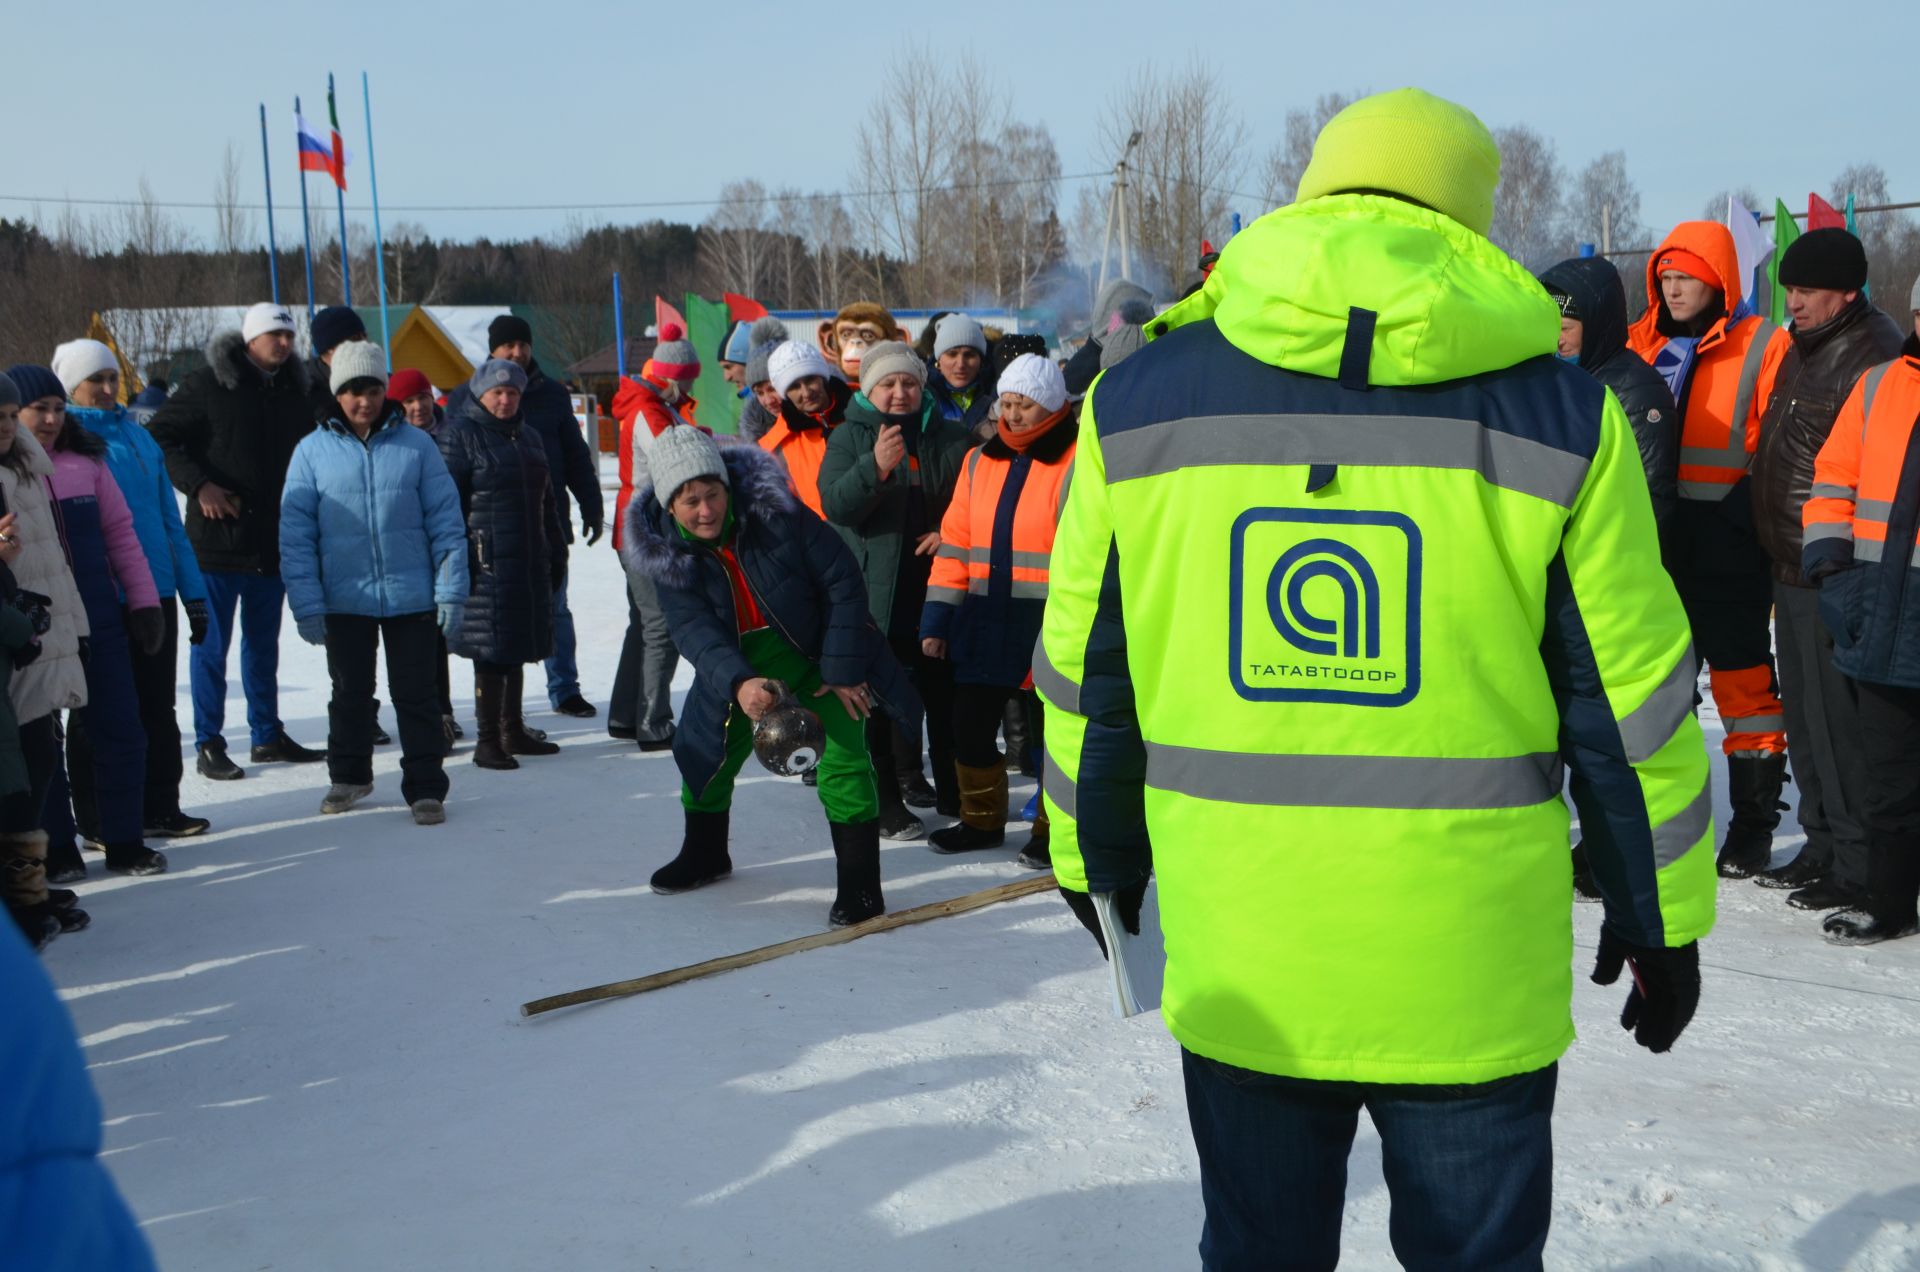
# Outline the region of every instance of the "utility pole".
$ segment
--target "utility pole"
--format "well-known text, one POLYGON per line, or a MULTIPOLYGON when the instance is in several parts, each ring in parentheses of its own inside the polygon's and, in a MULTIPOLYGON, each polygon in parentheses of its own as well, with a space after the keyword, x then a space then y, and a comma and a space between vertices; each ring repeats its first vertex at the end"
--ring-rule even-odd
POLYGON ((1096 293, 1105 289, 1116 215, 1119 223, 1122 276, 1131 279, 1131 239, 1127 197, 1129 188, 1128 160, 1143 136, 1141 130, 1134 130, 1130 136, 1120 159, 1115 166, 1114 183, 1110 192, 1109 205, 1096 293))

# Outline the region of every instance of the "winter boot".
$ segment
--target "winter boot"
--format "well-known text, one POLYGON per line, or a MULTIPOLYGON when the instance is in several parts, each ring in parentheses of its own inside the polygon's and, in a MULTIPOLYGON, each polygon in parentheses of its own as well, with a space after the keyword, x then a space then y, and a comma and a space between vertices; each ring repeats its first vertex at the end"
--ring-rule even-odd
POLYGON ((167 859, 163 854, 148 847, 143 842, 133 841, 119 844, 109 843, 106 848, 106 866, 109 871, 137 876, 146 876, 164 873, 168 867, 167 859))
POLYGON ((962 817, 964 810, 957 763, 949 752, 943 749, 939 753, 930 755, 930 759, 936 796, 934 807, 937 815, 945 817, 962 817))
POLYGON ((410 812, 415 823, 423 826, 443 824, 447 818, 442 800, 429 797, 424 797, 410 803, 410 812))
POLYGON ((1813 911, 1862 907, 1866 900, 1863 891, 1842 881, 1835 875, 1827 874, 1814 882, 1789 893, 1786 899, 1789 906, 1798 909, 1813 911))
POLYGON ((1043 805, 1032 819, 1032 832, 1028 841, 1016 859, 1016 863, 1024 868, 1036 870, 1051 870, 1049 823, 1043 805))
POLYGON ((1576 901, 1589 902, 1602 900, 1602 896, 1594 877, 1583 840, 1572 847, 1572 881, 1576 901))
POLYGON ((1831 848, 1818 846, 1811 839, 1790 862, 1783 866, 1766 870, 1753 876, 1753 880, 1759 887, 1776 890, 1796 890, 1825 879, 1831 870, 1831 848))
POLYGON ((728 848, 730 813, 687 810, 685 814, 685 830, 682 847, 677 857, 653 873, 650 881, 652 889, 656 894, 669 895, 685 892, 726 877, 732 872, 728 848))
POLYGON ((63 931, 56 919, 37 908, 17 906, 10 899, 6 904, 6 910, 31 947, 37 952, 44 950, 49 943, 63 931))
POLYGON ((928 782, 922 770, 923 752, 921 736, 917 733, 911 736, 893 719, 885 718, 878 721, 876 727, 888 730, 895 773, 903 801, 909 808, 922 809, 935 807, 937 798, 935 790, 928 782))
POLYGON ((922 809, 932 809, 937 801, 937 793, 917 766, 911 770, 902 772, 899 777, 899 787, 903 801, 909 808, 922 809))
POLYGON ((326 815, 341 814, 350 810, 363 799, 372 794, 373 784, 332 783, 319 806, 320 813, 326 815))
POLYGON ((208 819, 186 814, 176 808, 171 812, 160 814, 149 813, 146 818, 147 824, 143 831, 144 837, 161 838, 185 838, 199 835, 207 831, 211 824, 208 819))
POLYGON ((202 776, 215 781, 241 780, 246 776, 245 771, 232 761, 228 755, 225 742, 221 739, 197 745, 196 771, 202 776))
POLYGON ((85 862, 70 835, 65 835, 63 843, 48 838, 45 856, 47 881, 52 884, 66 884, 85 880, 88 876, 85 862))
POLYGON ((957 825, 933 832, 929 837, 930 844, 937 852, 950 854, 1002 847, 1007 816, 1008 780, 1004 760, 990 767, 980 768, 956 763, 962 821, 957 825))
POLYGON ((510 755, 544 756, 558 754, 561 748, 556 744, 546 741, 543 736, 536 736, 525 727, 522 711, 522 701, 524 690, 524 667, 517 665, 505 676, 499 726, 502 745, 510 755))
POLYGON ((1718 857, 1717 869, 1722 878, 1745 879, 1770 868, 1773 831, 1779 823, 1781 810, 1787 807, 1780 799, 1787 772, 1787 756, 1781 752, 1741 752, 1728 757, 1730 797, 1733 815, 1718 857))
POLYGON ((1916 912, 1920 896, 1920 857, 1905 845, 1892 848, 1876 844, 1870 854, 1868 887, 1863 901, 1829 916, 1822 923, 1829 942, 1846 945, 1867 945, 1914 935, 1920 931, 1920 912, 1916 912))
POLYGON ((1023 694, 1014 694, 1004 707, 1002 727, 1006 745, 1005 752, 1007 756, 1018 760, 1020 772, 1025 776, 1038 776, 1031 764, 1032 744, 1025 702, 1023 694))
POLYGON ((256 745, 251 748, 250 758, 253 763, 273 762, 310 763, 326 760, 326 751, 307 748, 294 742, 282 731, 266 744, 256 745))
MULTIPOLYGON (((19 912, 35 912, 50 899, 46 873, 47 832, 33 831, 0 834, 0 896, 4 896, 9 908, 19 912)), ((39 924, 23 919, 22 929, 32 940, 39 924)))
POLYGON ((879 822, 871 820, 852 824, 829 823, 836 862, 837 893, 828 915, 830 926, 845 927, 885 913, 881 883, 879 822))
POLYGON ((503 744, 501 735, 502 703, 505 692, 505 678, 501 673, 475 670, 475 706, 477 721, 477 742, 471 760, 477 766, 488 769, 505 770, 518 769, 519 765, 503 744))

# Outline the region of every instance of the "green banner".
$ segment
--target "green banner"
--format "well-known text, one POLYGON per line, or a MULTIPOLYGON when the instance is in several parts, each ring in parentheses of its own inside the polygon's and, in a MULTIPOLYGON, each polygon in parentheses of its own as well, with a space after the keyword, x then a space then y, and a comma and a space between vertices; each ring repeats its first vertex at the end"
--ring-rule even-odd
POLYGON ((709 301, 692 292, 684 295, 683 312, 687 320, 689 337, 701 362, 701 372, 694 386, 697 421, 717 434, 737 434, 741 404, 735 388, 726 382, 720 368, 718 358, 730 321, 729 311, 723 303, 709 301))
POLYGON ((1771 296, 1770 317, 1775 324, 1784 326, 1788 321, 1785 291, 1778 282, 1779 265, 1788 248, 1800 235, 1799 227, 1785 203, 1776 199, 1774 226, 1775 251, 1768 261, 1766 271, 1771 296))

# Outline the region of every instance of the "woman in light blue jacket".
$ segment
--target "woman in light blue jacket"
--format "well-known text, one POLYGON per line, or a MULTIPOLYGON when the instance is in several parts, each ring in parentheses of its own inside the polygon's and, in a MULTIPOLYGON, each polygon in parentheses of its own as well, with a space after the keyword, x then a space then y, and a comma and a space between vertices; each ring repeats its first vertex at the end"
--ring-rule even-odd
MULTIPOLYGON (((182 775, 181 736, 176 714, 180 620, 175 604, 176 594, 185 613, 190 643, 199 646, 207 632, 206 588, 184 528, 179 507, 158 443, 117 400, 120 389, 119 361, 112 349, 97 340, 80 339, 57 346, 50 366, 68 393, 68 418, 106 443, 105 464, 126 500, 141 549, 154 580, 164 627, 161 645, 150 655, 136 642, 131 649, 133 680, 147 745, 142 824, 147 838, 181 838, 208 830, 208 819, 183 813, 178 800, 182 775)), ((67 739, 68 770, 78 827, 89 841, 102 843, 93 778, 93 741, 78 713, 70 723, 67 739)))
POLYGON ((325 645, 333 689, 329 712, 329 788, 320 812, 343 813, 372 791, 375 650, 383 643, 402 750, 402 794, 419 825, 443 822, 448 781, 442 763, 446 750, 436 689, 440 631, 457 629, 468 588, 467 536, 456 487, 432 438, 407 424, 398 404, 386 400, 386 353, 370 341, 340 345, 330 367, 335 406, 294 451, 282 497, 280 531, 281 573, 299 633, 308 643, 325 645))

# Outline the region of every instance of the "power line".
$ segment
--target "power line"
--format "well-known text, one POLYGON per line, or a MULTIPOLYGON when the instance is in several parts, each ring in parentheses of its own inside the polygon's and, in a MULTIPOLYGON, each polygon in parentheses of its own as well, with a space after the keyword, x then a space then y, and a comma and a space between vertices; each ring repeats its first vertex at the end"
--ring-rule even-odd
MULTIPOLYGON (((770 194, 750 198, 657 200, 627 202, 482 205, 383 205, 384 212, 501 212, 637 210, 773 204, 793 200, 803 202, 884 197, 901 194, 934 195, 1093 179, 1110 175, 1105 171, 1008 179, 917 188, 913 187, 797 194, 770 194)), ((266 211, 266 203, 221 204, 212 202, 31 196, 0 194, 0 201, 71 206, 150 207, 174 210, 219 210, 266 211)), ((371 205, 349 205, 348 211, 371 213, 371 205)), ((275 205, 274 211, 294 211, 296 207, 275 205)))

